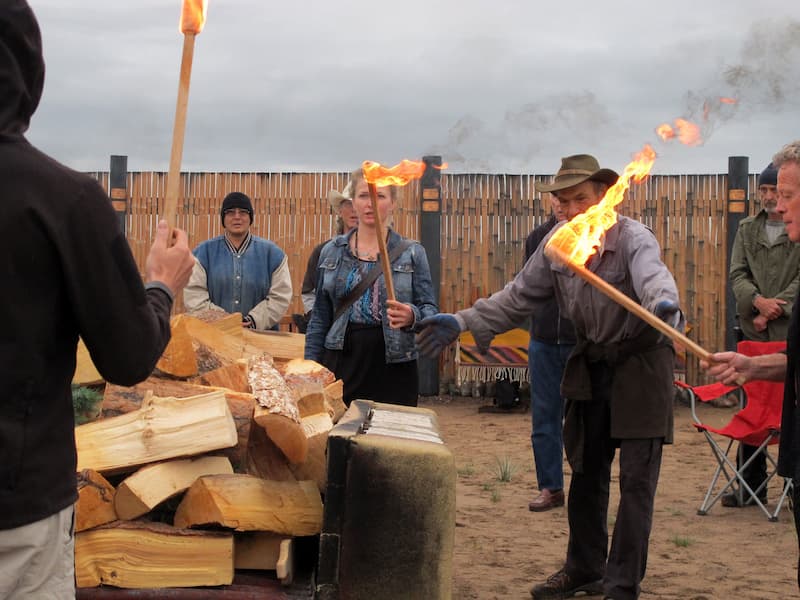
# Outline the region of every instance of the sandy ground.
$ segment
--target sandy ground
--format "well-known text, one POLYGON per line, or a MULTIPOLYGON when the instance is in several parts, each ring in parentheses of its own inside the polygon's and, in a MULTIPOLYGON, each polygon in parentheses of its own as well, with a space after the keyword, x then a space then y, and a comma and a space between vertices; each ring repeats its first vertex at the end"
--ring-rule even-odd
MULTIPOLYGON (((458 473, 453 593, 453 599, 528 599, 531 586, 542 581, 563 564, 568 536, 566 509, 560 508, 543 513, 531 513, 526 506, 537 490, 530 443, 530 413, 478 413, 478 407, 489 403, 483 399, 447 396, 423 399, 419 405, 437 411, 445 443, 454 454, 458 473), (510 467, 514 474, 508 482, 499 481, 500 463, 510 467)), ((706 440, 692 426, 689 408, 679 405, 675 407, 675 444, 665 448, 656 502, 647 573, 642 585, 641 599, 779 599, 800 597, 795 581, 797 543, 790 510, 785 506, 776 522, 770 522, 757 507, 725 508, 717 503, 705 517, 697 514, 715 464, 706 440)), ((709 424, 724 426, 734 409, 705 407, 700 417, 709 424)), ((608 528, 613 526, 618 498, 617 475, 613 476, 608 528)), ((770 506, 774 506, 782 480, 774 479, 769 490, 770 506)))

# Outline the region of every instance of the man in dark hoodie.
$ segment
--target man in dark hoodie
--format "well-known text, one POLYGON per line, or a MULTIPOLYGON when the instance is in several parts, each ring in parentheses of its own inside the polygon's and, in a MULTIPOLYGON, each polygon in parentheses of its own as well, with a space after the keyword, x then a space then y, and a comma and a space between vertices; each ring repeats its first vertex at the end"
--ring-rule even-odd
POLYGON ((44 68, 38 24, 26 0, 4 0, 0 5, 0 258, 0 278, 4 284, 0 307, 5 322, 0 331, 0 376, 4 383, 0 406, 0 598, 74 598, 73 539, 73 505, 76 500, 76 455, 70 383, 75 369, 77 339, 81 335, 98 370, 107 381, 129 386, 149 376, 170 338, 169 318, 174 296, 186 285, 194 262, 184 232, 176 230, 172 241, 167 223, 161 221, 146 264, 147 286, 143 283, 130 250, 106 195, 95 180, 65 167, 32 146, 24 136, 43 89, 44 68))

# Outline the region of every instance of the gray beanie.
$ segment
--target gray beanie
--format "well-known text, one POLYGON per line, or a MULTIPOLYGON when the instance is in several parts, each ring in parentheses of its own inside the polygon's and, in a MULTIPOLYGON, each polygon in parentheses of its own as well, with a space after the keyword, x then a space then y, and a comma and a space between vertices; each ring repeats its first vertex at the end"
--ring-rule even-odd
POLYGON ((771 162, 761 173, 758 178, 757 184, 758 186, 765 185, 777 185, 777 174, 778 172, 771 162))

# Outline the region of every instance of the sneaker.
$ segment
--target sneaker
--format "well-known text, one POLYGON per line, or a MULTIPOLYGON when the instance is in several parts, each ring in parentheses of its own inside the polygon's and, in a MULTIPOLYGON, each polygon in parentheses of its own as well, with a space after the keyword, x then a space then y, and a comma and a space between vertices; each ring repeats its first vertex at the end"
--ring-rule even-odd
POLYGON ((552 599, 557 600, 579 596, 587 596, 600 595, 603 593, 602 582, 600 579, 586 582, 581 582, 573 581, 563 568, 547 578, 543 584, 539 584, 533 587, 530 592, 533 600, 543 600, 552 599))
MULTIPOLYGON (((720 500, 723 507, 740 507, 739 497, 737 493, 731 492, 723 495, 720 500)), ((758 497, 762 504, 767 505, 768 503, 767 497, 765 494, 758 497)), ((753 499, 748 497, 748 498, 744 503, 745 506, 751 506, 756 504, 753 499)))

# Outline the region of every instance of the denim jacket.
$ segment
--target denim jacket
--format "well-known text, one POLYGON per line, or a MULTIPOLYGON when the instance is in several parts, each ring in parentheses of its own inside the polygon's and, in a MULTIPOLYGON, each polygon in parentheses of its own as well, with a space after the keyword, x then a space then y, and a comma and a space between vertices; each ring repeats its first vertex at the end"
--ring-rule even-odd
MULTIPOLYGON (((333 323, 333 316, 342 299, 347 294, 346 279, 358 262, 350 250, 349 240, 355 229, 346 234, 335 237, 324 246, 320 254, 314 309, 306 332, 305 358, 320 362, 325 349, 339 350, 343 348, 346 330, 353 309, 352 305, 333 323)), ((414 242, 396 259, 391 263, 396 299, 411 306, 416 321, 439 312, 434 296, 429 264, 425 250, 419 242, 414 242)), ((382 324, 385 343, 385 357, 387 363, 408 362, 417 358, 413 326, 402 329, 389 328, 385 305, 387 299, 384 275, 379 276, 382 324)), ((387 247, 389 253, 404 238, 390 229, 387 247)))

